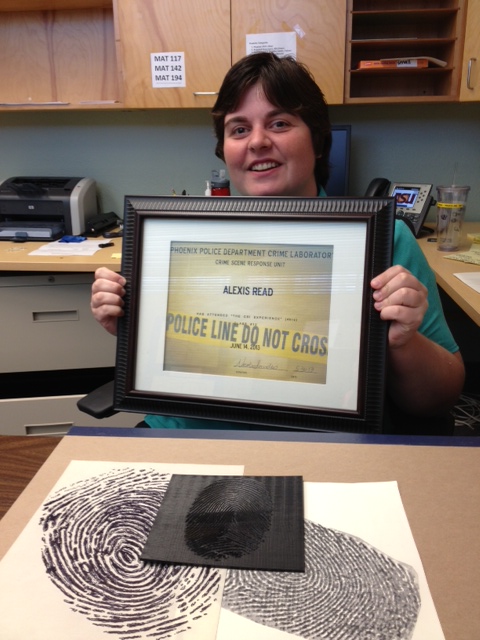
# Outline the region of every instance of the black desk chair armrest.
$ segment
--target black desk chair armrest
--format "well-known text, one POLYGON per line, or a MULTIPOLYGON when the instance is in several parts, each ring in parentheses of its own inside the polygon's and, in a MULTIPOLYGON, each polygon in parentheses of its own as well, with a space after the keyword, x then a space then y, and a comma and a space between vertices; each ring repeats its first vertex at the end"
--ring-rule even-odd
POLYGON ((112 416, 118 413, 113 407, 114 387, 114 382, 113 380, 92 391, 83 397, 77 402, 77 406, 80 411, 84 412, 93 417, 100 419, 112 416))

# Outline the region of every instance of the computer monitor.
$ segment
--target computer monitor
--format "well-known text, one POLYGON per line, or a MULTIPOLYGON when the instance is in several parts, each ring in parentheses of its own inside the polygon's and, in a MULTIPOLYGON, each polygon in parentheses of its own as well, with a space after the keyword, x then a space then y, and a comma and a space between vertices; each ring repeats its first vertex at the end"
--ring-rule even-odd
POLYGON ((326 190, 328 196, 348 196, 349 180, 350 149, 351 141, 351 125, 332 125, 332 145, 330 155, 330 177, 327 185, 326 190))

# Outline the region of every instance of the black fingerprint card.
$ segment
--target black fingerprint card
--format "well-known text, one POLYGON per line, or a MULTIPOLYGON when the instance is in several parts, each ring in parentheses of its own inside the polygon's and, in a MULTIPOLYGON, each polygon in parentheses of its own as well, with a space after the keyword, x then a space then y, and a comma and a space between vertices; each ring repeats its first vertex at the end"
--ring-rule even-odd
POLYGON ((160 508, 141 555, 142 559, 180 564, 278 571, 304 571, 304 519, 303 478, 298 476, 212 476, 173 474, 160 508))

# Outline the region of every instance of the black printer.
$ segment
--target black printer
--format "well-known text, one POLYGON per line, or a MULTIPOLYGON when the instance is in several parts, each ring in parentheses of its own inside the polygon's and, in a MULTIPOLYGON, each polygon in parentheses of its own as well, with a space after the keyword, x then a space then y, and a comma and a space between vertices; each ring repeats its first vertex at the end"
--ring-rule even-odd
POLYGON ((97 215, 96 183, 92 178, 68 177, 13 177, 0 183, 0 240, 54 240, 64 235, 81 235, 85 232, 87 220, 97 215))

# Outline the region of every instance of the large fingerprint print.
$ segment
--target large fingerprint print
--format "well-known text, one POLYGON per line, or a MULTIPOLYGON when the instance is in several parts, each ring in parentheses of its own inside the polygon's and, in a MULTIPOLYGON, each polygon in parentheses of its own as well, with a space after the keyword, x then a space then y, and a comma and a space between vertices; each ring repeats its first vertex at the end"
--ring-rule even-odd
POLYGON ((170 476, 147 468, 139 469, 118 469, 75 483, 56 492, 43 506, 41 524, 43 528, 42 545, 42 557, 49 578, 62 593, 65 601, 73 611, 81 614, 104 631, 123 640, 146 638, 162 640, 190 630, 195 638, 195 623, 207 615, 213 604, 221 598, 222 573, 216 568, 171 565, 140 560, 140 555, 167 488, 170 476))
POLYGON ((271 572, 247 570, 229 570, 225 586, 222 606, 259 624, 290 633, 308 640, 409 640, 412 636, 420 608, 420 598, 416 572, 409 566, 397 561, 355 536, 324 527, 316 523, 305 521, 306 573, 271 572))

